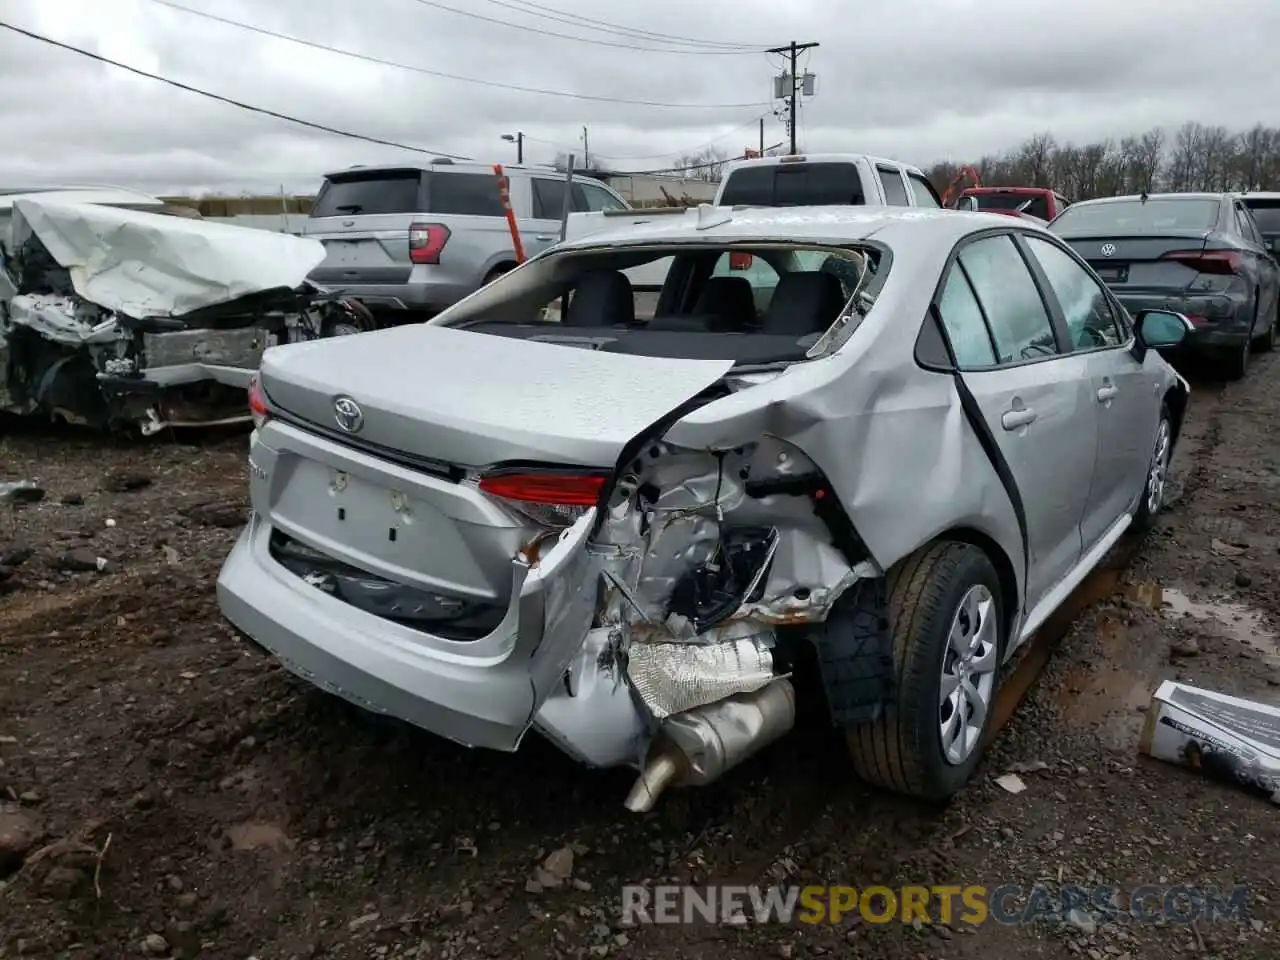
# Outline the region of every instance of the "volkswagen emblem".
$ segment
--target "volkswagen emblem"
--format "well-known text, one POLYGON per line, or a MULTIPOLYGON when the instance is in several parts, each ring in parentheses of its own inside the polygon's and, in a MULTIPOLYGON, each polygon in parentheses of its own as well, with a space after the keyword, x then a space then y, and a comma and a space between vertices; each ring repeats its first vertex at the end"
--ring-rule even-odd
POLYGON ((1116 252, 1116 245, 1113 243, 1107 243, 1102 245, 1101 250, 1101 254, 1105 257, 1112 257, 1116 252))
POLYGON ((362 428, 364 421, 363 412, 355 400, 347 396, 340 396, 334 400, 334 412, 335 420, 340 429, 348 433, 356 433, 362 428))

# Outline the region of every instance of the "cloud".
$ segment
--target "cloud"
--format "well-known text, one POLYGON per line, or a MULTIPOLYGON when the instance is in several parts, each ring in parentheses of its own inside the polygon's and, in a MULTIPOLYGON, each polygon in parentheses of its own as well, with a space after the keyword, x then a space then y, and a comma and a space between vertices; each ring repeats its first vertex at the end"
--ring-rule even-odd
MULTIPOLYGON (((264 108, 374 137, 487 160, 514 160, 502 133, 524 131, 527 162, 550 162, 558 151, 581 150, 581 128, 588 127, 591 154, 624 169, 658 168, 710 142, 732 155, 755 143, 763 113, 768 143, 784 140, 784 126, 767 113, 779 57, 710 48, 691 56, 624 48, 655 45, 590 27, 585 19, 710 41, 777 46, 794 39, 822 44, 800 61, 818 76, 818 94, 801 110, 800 141, 808 150, 873 152, 922 165, 999 151, 1047 128, 1060 140, 1086 140, 1196 119, 1239 128, 1280 122, 1272 68, 1273 38, 1280 35, 1280 4, 1223 0, 1209 8, 1191 0, 1064 0, 1031 4, 1021 0, 909 0, 870 6, 824 0, 780 4, 773 0, 650 0, 644 5, 607 0, 439 0, 465 13, 445 12, 427 0, 273 0, 180 0, 193 8, 300 38, 430 70, 494 82, 613 98, 691 104, 762 104, 734 109, 678 109, 533 95, 385 67, 254 34, 142 0, 8 0, 1 20, 119 61, 264 108), (1232 26, 1224 69, 1205 82, 1217 54, 1209 41, 1218 24, 1232 26), (590 36, 601 44, 574 42, 534 31, 590 36), (1203 68, 1186 69, 1190 57, 1201 57, 1203 68)), ((0 30, 0 117, 6 146, 0 157, 0 186, 104 181, 153 190, 312 191, 325 170, 411 158, 404 151, 355 142, 235 109, 0 30)))

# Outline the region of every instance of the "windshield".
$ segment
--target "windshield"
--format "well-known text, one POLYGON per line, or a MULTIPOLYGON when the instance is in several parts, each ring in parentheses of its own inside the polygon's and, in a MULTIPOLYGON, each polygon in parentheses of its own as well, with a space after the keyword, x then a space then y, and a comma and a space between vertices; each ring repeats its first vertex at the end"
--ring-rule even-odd
POLYGON ((1168 198, 1150 199, 1144 202, 1137 197, 1073 205, 1052 222, 1054 232, 1062 234, 1136 235, 1186 231, 1200 232, 1212 229, 1216 225, 1221 203, 1215 199, 1193 198, 1168 198))
POLYGON ((1252 214, 1260 230, 1264 235, 1271 236, 1280 235, 1280 200, 1255 200, 1245 199, 1245 204, 1252 214))
POLYGON ((1049 219, 1050 213, 1045 195, 1038 194, 999 193, 1001 194, 972 194, 966 195, 976 201, 978 211, 1015 211, 1025 205, 1024 212, 1040 219, 1049 219))
POLYGON ((877 248, 751 243, 747 244, 684 244, 563 252, 542 257, 498 279, 432 322, 486 333, 561 343, 620 353, 690 359, 731 359, 744 366, 801 360, 846 311, 859 320, 869 309, 888 269, 877 248), (657 292, 642 289, 654 266, 668 260, 665 282, 657 292))

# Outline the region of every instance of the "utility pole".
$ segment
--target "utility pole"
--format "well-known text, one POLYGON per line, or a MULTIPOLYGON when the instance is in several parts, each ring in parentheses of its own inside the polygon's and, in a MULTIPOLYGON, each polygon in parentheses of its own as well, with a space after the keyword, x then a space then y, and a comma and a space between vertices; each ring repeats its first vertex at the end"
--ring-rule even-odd
MULTIPOLYGON (((816 42, 798 43, 793 40, 786 47, 772 48, 766 52, 788 56, 789 60, 789 72, 782 76, 775 88, 775 96, 780 95, 779 91, 787 91, 781 94, 788 100, 788 124, 790 135, 790 153, 794 156, 797 152, 797 111, 802 79, 796 75, 798 54, 802 51, 818 47, 820 44, 816 42)), ((806 74, 803 81, 807 93, 812 91, 813 78, 812 74, 806 74)))
POLYGON ((584 154, 583 161, 584 169, 590 169, 588 134, 588 129, 584 124, 582 133, 584 148, 584 154))
POLYGON ((518 131, 514 134, 502 134, 502 140, 509 142, 514 142, 517 147, 517 165, 523 165, 523 148, 524 134, 518 131))
POLYGON ((759 156, 763 158, 765 149, 764 122, 763 115, 759 120, 759 156))

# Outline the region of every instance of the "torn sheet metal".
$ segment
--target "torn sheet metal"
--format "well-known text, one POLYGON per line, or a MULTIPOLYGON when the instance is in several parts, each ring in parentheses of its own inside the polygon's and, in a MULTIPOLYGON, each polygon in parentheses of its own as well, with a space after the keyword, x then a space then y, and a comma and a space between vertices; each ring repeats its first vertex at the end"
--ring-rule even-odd
POLYGON ((273 289, 299 287, 324 258, 324 246, 317 240, 242 227, 84 203, 44 200, 30 197, 15 201, 11 227, 11 250, 19 247, 34 234, 60 266, 68 270, 76 295, 101 307, 133 318, 175 317, 273 289))
MULTIPOLYGON (((20 294, 12 298, 8 306, 10 324, 27 328, 49 341, 75 347, 97 344, 102 345, 113 343, 120 338, 119 326, 115 318, 105 319, 97 308, 75 298, 56 295, 36 295, 20 294)), ((0 320, 0 333, 4 333, 4 323, 0 320)))
POLYGON ((748 634, 752 626, 740 621, 727 627, 714 643, 645 642, 632 644, 629 653, 628 675, 642 701, 653 716, 660 719, 710 704, 736 694, 752 692, 770 683, 774 676, 771 648, 773 641, 772 631, 761 633, 758 626, 752 634, 733 637, 731 631, 748 634))
POLYGON ((1224 780, 1268 797, 1274 803, 1280 804, 1280 708, 1257 701, 1240 698, 1167 680, 1155 692, 1148 710, 1139 749, 1143 753, 1154 758, 1195 769, 1214 779, 1224 780))

